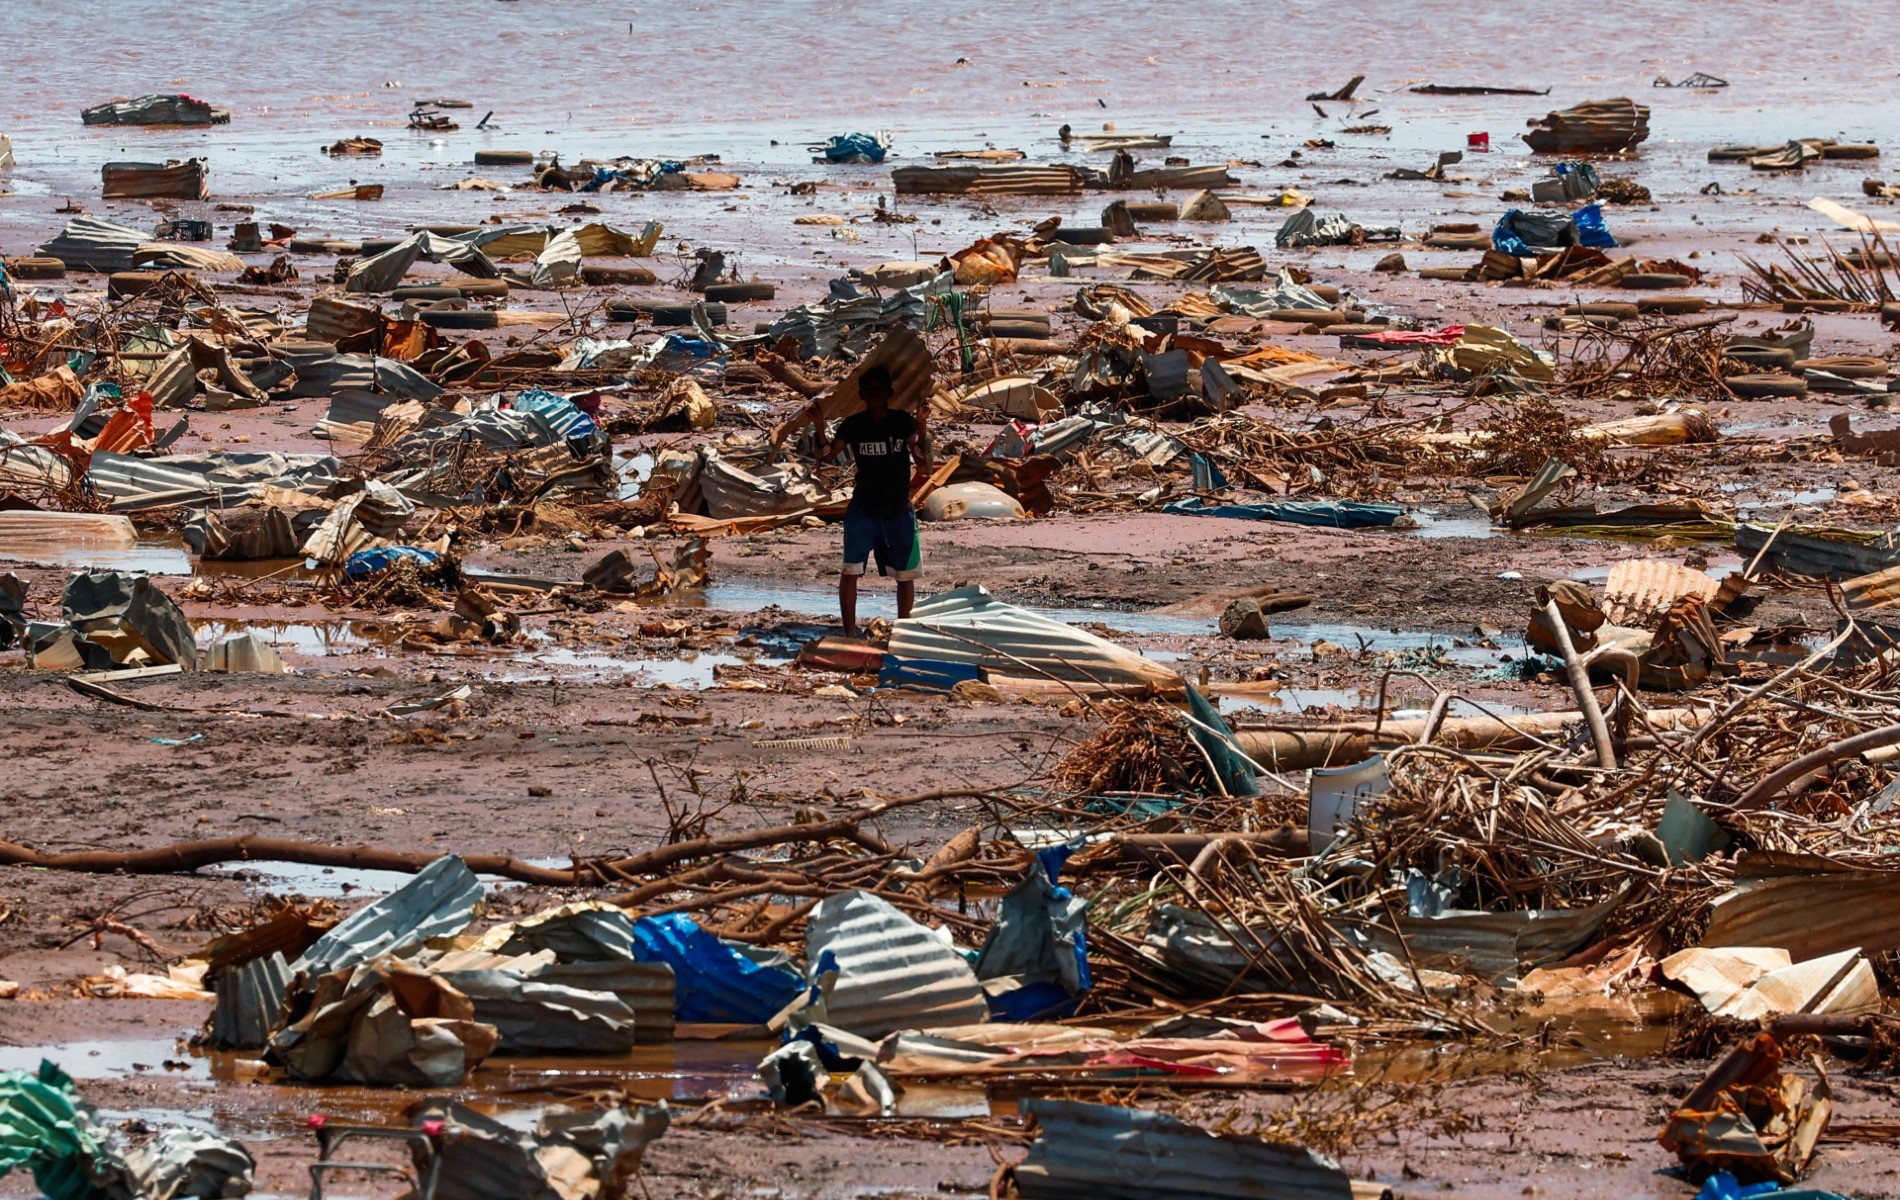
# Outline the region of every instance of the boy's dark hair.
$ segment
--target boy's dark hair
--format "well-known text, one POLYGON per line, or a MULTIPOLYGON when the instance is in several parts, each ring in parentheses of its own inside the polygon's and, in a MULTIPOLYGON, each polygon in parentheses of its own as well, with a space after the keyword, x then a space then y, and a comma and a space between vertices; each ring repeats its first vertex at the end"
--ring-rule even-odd
POLYGON ((880 392, 887 397, 894 395, 894 380, 888 367, 880 364, 867 368, 859 378, 858 384, 860 392, 868 389, 880 392))

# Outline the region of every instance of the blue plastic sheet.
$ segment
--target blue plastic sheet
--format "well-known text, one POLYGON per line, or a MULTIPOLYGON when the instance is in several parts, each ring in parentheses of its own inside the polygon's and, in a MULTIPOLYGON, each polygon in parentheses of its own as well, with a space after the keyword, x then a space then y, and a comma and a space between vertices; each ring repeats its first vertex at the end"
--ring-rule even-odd
POLYGON ((668 963, 675 975, 675 1018, 682 1022, 703 1023, 764 1024, 801 993, 806 983, 791 969, 758 963, 732 946, 701 929, 691 918, 680 913, 643 917, 634 923, 636 961, 668 963))
POLYGON ((1575 245, 1601 249, 1614 248, 1617 244, 1606 225, 1600 204, 1590 204, 1567 216, 1511 209, 1502 216, 1493 230, 1492 243, 1496 250, 1518 257, 1530 257, 1575 245))
POLYGON ((1571 219, 1577 232, 1579 244, 1586 247, 1602 249, 1615 248, 1618 244, 1608 228, 1603 216, 1600 204, 1593 203, 1572 214, 1571 219))
POLYGON ((974 966, 980 980, 1014 980, 1016 986, 987 991, 986 1000, 993 1019, 1016 1022, 1055 1019, 1071 1014, 1092 985, 1087 958, 1087 905, 1058 883, 1059 872, 1076 847, 1066 843, 1040 850, 1028 875, 1004 897, 996 921, 974 966))
POLYGON ((980 669, 974 665, 919 659, 906 660, 887 655, 879 674, 878 683, 879 688, 905 688, 915 690, 949 692, 960 682, 976 680, 980 677, 980 669))
POLYGON ((835 136, 826 143, 822 152, 825 160, 834 163, 879 164, 884 163, 888 148, 883 142, 873 135, 857 132, 835 136))
POLYGON ((395 546, 356 551, 345 561, 344 572, 347 579, 358 580, 367 579, 388 570, 399 561, 410 560, 421 566, 433 566, 441 560, 436 552, 416 547, 404 546, 395 546))
POLYGON ((598 425, 587 413, 583 412, 567 399, 542 389, 531 389, 516 396, 509 406, 516 410, 534 412, 544 417, 563 441, 577 438, 591 438, 598 433, 598 425))
POLYGON ((1770 1181, 1743 1186, 1731 1172, 1719 1171, 1707 1178, 1694 1200, 1753 1200, 1764 1197, 1772 1197, 1776 1200, 1847 1200, 1837 1194, 1818 1189, 1804 1188, 1783 1190, 1777 1182, 1770 1181))
POLYGON ((1292 501, 1210 504, 1197 496, 1190 496, 1165 506, 1163 511, 1178 514, 1289 522, 1303 525, 1349 529, 1391 526, 1406 511, 1399 506, 1345 501, 1292 501))

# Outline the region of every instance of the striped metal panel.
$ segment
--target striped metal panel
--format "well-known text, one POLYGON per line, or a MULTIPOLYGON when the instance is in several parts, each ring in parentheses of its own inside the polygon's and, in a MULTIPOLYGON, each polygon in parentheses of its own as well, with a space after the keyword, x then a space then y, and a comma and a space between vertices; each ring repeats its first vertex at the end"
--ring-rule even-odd
POLYGON ((668 964, 601 959, 590 961, 561 961, 543 969, 536 976, 538 980, 584 991, 611 993, 634 1013, 634 1041, 642 1043, 661 1043, 672 1041, 675 1025, 675 975, 668 964))
POLYGON ((536 1052, 614 1054, 630 1051, 635 1041, 635 1013, 610 991, 583 990, 547 981, 543 975, 529 977, 504 969, 441 972, 441 977, 473 1002, 476 1020, 494 1026, 500 1031, 498 1054, 527 1054, 536 1052))
POLYGON ((963 663, 1005 676, 1053 678, 1072 682, 1131 683, 1166 689, 1181 687, 1182 679, 1173 669, 1099 637, 1037 613, 1001 602, 979 585, 935 595, 916 606, 911 617, 895 623, 888 650, 898 658, 963 663))
POLYGON ((893 170, 893 184, 897 195, 931 195, 952 194, 975 195, 1058 195, 1075 194, 1083 191, 1084 175, 1074 167, 1014 165, 974 166, 963 165, 944 167, 905 166, 893 170))
POLYGON ((180 504, 241 505, 263 484, 314 492, 338 480, 338 460, 327 456, 262 453, 227 453, 149 458, 103 452, 92 455, 87 477, 112 512, 132 512, 180 504))
POLYGON ((825 1023, 873 1039, 895 1031, 983 1020, 987 1009, 979 983, 964 957, 935 934, 882 899, 857 890, 826 898, 810 913, 806 936, 807 961, 815 971, 823 955, 830 954, 837 962, 838 974, 824 996, 825 1023))
POLYGON ((374 306, 357 304, 332 296, 320 296, 312 299, 307 313, 305 334, 308 338, 333 345, 344 337, 381 327, 383 318, 374 306))
POLYGON ((432 937, 455 935, 472 922, 485 896, 484 886, 459 856, 447 855, 431 863, 399 889, 358 911, 319 938, 292 966, 292 970, 315 977, 359 965, 379 955, 415 949, 432 937))
POLYGON ((212 1032, 214 1045, 226 1049, 258 1049, 264 1047, 280 1025, 283 1004, 290 977, 290 970, 281 953, 274 952, 224 971, 214 982, 216 1000, 212 1032))
POLYGON ((1023 1103, 1024 1116, 1035 1121, 1041 1132, 1015 1173, 1019 1191, 1030 1200, 1202 1200, 1221 1197, 1242 1200, 1353 1200, 1352 1180, 1336 1162, 1307 1149, 1238 1134, 1218 1134, 1153 1111, 1035 1098, 1023 1103))
POLYGON ((69 267, 104 272, 117 272, 131 269, 134 255, 140 246, 152 240, 148 234, 130 227, 90 217, 74 217, 56 237, 38 248, 39 254, 60 259, 69 267))

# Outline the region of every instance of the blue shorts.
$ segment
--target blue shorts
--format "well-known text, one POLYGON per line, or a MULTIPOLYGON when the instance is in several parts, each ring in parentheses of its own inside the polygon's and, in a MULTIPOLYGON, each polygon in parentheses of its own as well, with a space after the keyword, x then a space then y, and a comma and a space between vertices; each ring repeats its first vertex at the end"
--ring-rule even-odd
POLYGON ((890 518, 879 518, 848 509, 843 519, 843 575, 863 575, 868 561, 875 552, 880 573, 894 576, 899 581, 912 581, 918 576, 920 564, 920 546, 915 515, 911 510, 890 518))

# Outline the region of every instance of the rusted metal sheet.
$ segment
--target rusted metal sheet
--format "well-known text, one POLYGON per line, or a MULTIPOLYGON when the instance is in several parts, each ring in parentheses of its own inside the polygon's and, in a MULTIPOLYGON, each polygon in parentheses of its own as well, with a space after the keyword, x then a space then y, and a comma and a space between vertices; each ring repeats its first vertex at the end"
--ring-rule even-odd
POLYGON ((1871 955, 1900 948, 1900 873, 1830 869, 1825 860, 1804 861, 1787 872, 1738 879, 1736 887, 1713 902, 1702 944, 1711 947, 1780 947, 1800 961, 1857 948, 1871 955))
POLYGON ((162 164, 139 162, 110 162, 102 167, 103 199, 176 198, 195 200, 208 199, 209 193, 205 161, 199 158, 172 161, 162 164))
POLYGON ((820 976, 825 1023, 871 1039, 899 1030, 980 1021, 987 1012, 982 990, 968 962, 947 942, 879 897, 855 891, 827 897, 810 913, 806 937, 807 961, 816 972, 827 959, 836 963, 836 976, 820 976))
POLYGON ((306 322, 306 336, 313 340, 328 343, 332 345, 352 335, 377 329, 383 325, 383 317, 374 306, 357 304, 331 296, 320 296, 313 299, 309 305, 306 322))
POLYGON ((1616 624, 1651 629, 1660 616, 1685 596, 1711 602, 1721 593, 1721 584, 1706 573, 1664 559, 1628 559, 1612 564, 1603 591, 1603 608, 1610 621, 1616 624))
MULTIPOLYGON (((1237 1134, 1218 1134, 1153 1111, 1034 1098, 1023 1103, 1024 1115, 1037 1123, 1039 1135, 1015 1173, 1019 1192, 1030 1200, 1201 1200, 1205 1198, 1237 1198, 1241 1200, 1354 1200, 1354 1182, 1336 1162, 1307 1149, 1237 1134)), ((1373 1188, 1366 1195, 1377 1196, 1385 1190, 1373 1188)))
POLYGON ((893 170, 893 184, 897 195, 1067 195, 1080 193, 1084 187, 1084 174, 1076 168, 1064 166, 983 165, 939 167, 907 166, 893 170))
POLYGON ((1650 109, 1625 98, 1589 102, 1551 113, 1533 123, 1523 138, 1535 153, 1611 153, 1632 148, 1648 138, 1650 109))

